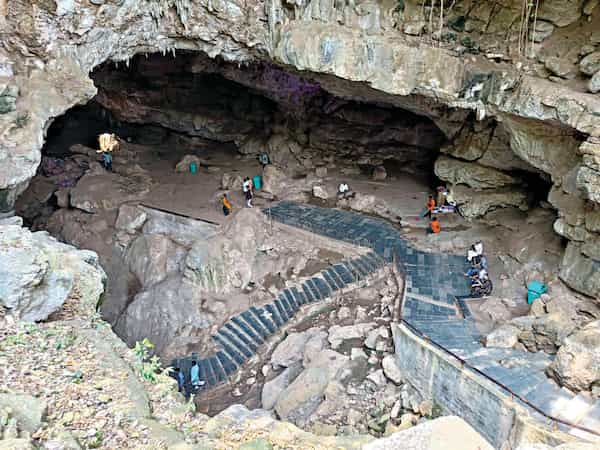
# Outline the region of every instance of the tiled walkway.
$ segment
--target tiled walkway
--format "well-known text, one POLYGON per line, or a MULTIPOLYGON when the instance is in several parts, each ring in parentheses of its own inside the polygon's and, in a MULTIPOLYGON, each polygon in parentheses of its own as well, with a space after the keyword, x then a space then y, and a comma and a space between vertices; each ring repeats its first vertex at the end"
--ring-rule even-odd
MULTIPOLYGON (((255 353, 261 344, 289 320, 301 305, 323 299, 342 287, 375 271, 386 262, 396 262, 400 271, 406 275, 406 292, 403 301, 402 318, 437 344, 465 360, 472 366, 510 389, 549 415, 566 420, 589 429, 600 431, 600 402, 591 403, 557 385, 543 373, 552 359, 544 353, 533 353, 512 349, 485 348, 481 343, 482 336, 473 320, 466 301, 456 298, 470 294, 469 280, 462 275, 468 268, 464 256, 421 252, 413 248, 395 227, 383 220, 357 213, 288 202, 282 202, 266 211, 274 220, 335 239, 370 246, 374 252, 360 259, 334 265, 297 287, 284 290, 276 301, 262 308, 253 308, 229 320, 214 338, 222 348, 214 355, 200 360, 201 375, 211 387, 222 382, 255 353)), ((190 359, 185 358, 177 361, 187 372, 190 359)), ((531 410, 532 415, 544 420, 543 416, 531 410)))
MULTIPOLYGON (((551 357, 543 353, 533 353, 512 349, 486 348, 481 343, 482 336, 473 320, 467 304, 462 298, 470 293, 469 280, 463 275, 468 268, 465 256, 421 252, 413 248, 401 235, 400 231, 385 221, 356 213, 285 202, 281 202, 270 211, 274 219, 286 224, 303 228, 339 240, 367 244, 379 255, 389 261, 394 260, 398 265, 399 270, 406 274, 406 291, 403 303, 402 318, 434 342, 465 360, 472 366, 504 385, 549 415, 600 432, 600 402, 588 402, 582 397, 560 387, 545 375, 544 371, 551 361, 551 357)), ((542 416, 530 409, 531 413, 541 420, 545 420, 542 416)), ((566 431, 579 432, 560 426, 566 431)))

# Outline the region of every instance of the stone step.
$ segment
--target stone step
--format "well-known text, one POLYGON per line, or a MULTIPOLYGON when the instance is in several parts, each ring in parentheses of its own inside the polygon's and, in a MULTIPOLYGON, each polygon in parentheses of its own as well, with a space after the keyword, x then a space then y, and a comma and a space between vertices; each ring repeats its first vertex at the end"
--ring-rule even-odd
POLYGON ((240 316, 235 316, 230 320, 237 326, 257 344, 260 345, 264 343, 264 340, 261 335, 254 331, 254 329, 247 324, 240 316))
POLYGON ((224 353, 225 353, 240 366, 248 359, 243 355, 235 348, 229 343, 219 335, 216 335, 212 337, 219 345, 224 353))
POLYGON ((220 351, 215 355, 227 376, 229 376, 236 372, 237 368, 235 364, 224 352, 220 351))
POLYGON ((312 279, 307 279, 304 284, 311 292, 312 293, 313 301, 317 301, 321 299, 321 295, 318 290, 312 279))
POLYGON ((307 301, 306 297, 303 292, 300 292, 296 286, 294 286, 290 288, 290 289, 298 305, 303 305, 307 303, 307 301))
POLYGON ((344 265, 351 275, 354 282, 360 280, 364 279, 368 274, 355 263, 354 260, 348 260, 350 261, 345 261, 340 264, 344 265))
POLYGON ((270 314, 265 309, 252 306, 250 310, 258 320, 261 324, 264 327, 268 330, 270 334, 274 334, 278 329, 273 319, 269 318, 270 314))
POLYGON ((256 333, 258 333, 265 341, 269 337, 271 333, 263 326, 261 324, 254 316, 251 312, 247 310, 240 314, 246 323, 251 326, 256 333))
POLYGON ((335 291, 341 288, 333 278, 330 273, 326 270, 321 272, 321 275, 324 279, 328 285, 331 290, 331 291, 335 291))
POLYGON ((350 284, 354 282, 354 279, 352 275, 344 265, 340 264, 336 264, 332 267, 346 285, 350 284))
POLYGON ((220 343, 221 342, 215 338, 219 337, 220 340, 224 340, 226 342, 242 354, 246 359, 251 357, 255 353, 248 348, 232 334, 226 329, 222 327, 213 338, 216 341, 220 343))
POLYGON ((294 312, 294 313, 298 311, 301 305, 296 300, 292 294, 291 290, 286 288, 283 292, 283 293, 290 306, 294 312))
POLYGON ((340 289, 344 288, 347 284, 342 279, 338 273, 331 267, 330 267, 325 270, 325 272, 329 274, 330 276, 334 281, 338 287, 340 289))
POLYGON ((319 292, 321 296, 321 298, 325 298, 329 297, 332 293, 333 292, 329 286, 328 286, 322 278, 317 277, 313 277, 311 280, 316 287, 319 292))
POLYGON ((226 373, 223 368, 216 356, 211 356, 209 359, 209 363, 212 370, 215 376, 215 377, 217 384, 221 383, 225 381, 226 381, 227 377, 226 373))
POLYGON ((289 319, 293 318, 295 314, 295 310, 285 296, 286 295, 280 294, 277 300, 279 301, 289 319))
POLYGON ((358 271, 362 277, 363 278, 365 278, 369 276, 371 272, 360 258, 356 259, 354 259, 350 261, 355 268, 357 268, 358 271))
POLYGON ((212 370, 210 363, 208 359, 202 359, 197 362, 200 368, 200 376, 201 380, 206 381, 207 385, 214 386, 217 384, 217 380, 212 370))
POLYGON ((303 283, 302 286, 302 290, 304 294, 306 299, 307 299, 307 303, 311 303, 315 301, 316 301, 316 299, 312 291, 306 283, 303 283))
POLYGON ((291 309, 289 315, 288 313, 282 302, 280 298, 277 298, 273 303, 273 304, 277 310, 277 311, 284 322, 286 322, 290 320, 292 316, 291 315, 291 309))
POLYGON ((286 321, 283 320, 274 304, 271 303, 264 306, 265 310, 270 314, 272 319, 275 323, 278 328, 282 327, 285 323, 286 321))
POLYGON ((230 332, 230 333, 236 337, 238 341, 242 342, 246 347, 254 353, 256 353, 258 349, 259 345, 249 336, 242 331, 238 326, 231 322, 228 322, 224 324, 223 328, 230 332))

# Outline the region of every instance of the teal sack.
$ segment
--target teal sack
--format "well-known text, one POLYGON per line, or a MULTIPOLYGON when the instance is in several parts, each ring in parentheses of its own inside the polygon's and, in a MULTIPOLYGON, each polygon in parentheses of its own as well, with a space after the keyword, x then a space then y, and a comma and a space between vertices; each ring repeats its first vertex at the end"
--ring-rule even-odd
POLYGON ((190 173, 195 174, 197 171, 197 164, 195 162, 191 162, 193 163, 190 163, 189 168, 190 173))
POLYGON ((547 292, 547 286, 543 283, 539 281, 535 280, 528 283, 527 287, 528 291, 527 296, 527 300, 528 304, 532 304, 534 300, 538 298, 543 294, 547 292))
POLYGON ((255 190, 260 190, 262 186, 262 177, 259 175, 253 177, 253 185, 255 190))

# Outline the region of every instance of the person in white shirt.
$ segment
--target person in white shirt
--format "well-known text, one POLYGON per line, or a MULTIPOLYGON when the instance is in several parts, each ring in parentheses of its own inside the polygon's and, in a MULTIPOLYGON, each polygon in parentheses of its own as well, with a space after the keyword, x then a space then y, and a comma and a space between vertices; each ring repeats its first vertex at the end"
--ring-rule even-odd
POLYGON ((474 249, 478 256, 482 256, 483 254, 483 245, 481 241, 477 241, 475 245, 474 244, 474 249))

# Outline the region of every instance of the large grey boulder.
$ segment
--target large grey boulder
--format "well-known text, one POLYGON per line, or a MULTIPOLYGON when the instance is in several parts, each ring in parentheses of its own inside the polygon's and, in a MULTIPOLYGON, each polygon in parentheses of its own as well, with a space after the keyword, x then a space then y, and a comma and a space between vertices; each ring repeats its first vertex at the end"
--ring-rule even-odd
POLYGON ((59 242, 44 232, 33 233, 27 229, 14 225, 0 226, 0 300, 0 304, 12 315, 19 319, 27 321, 38 321, 46 319, 51 314, 59 310, 67 299, 76 294, 83 310, 93 311, 100 296, 104 289, 105 274, 99 264, 97 255, 91 251, 78 250, 71 246, 59 242))
POLYGON ((562 385, 576 391, 589 390, 593 387, 600 385, 600 321, 595 321, 590 323, 580 330, 567 337, 557 353, 556 358, 548 368, 548 374, 554 378, 562 385))
POLYGON ((591 53, 583 58, 580 62, 580 69, 582 73, 589 76, 593 76, 596 72, 600 71, 600 51, 596 51, 591 53))
POLYGON ((142 235, 138 237, 130 244, 125 255, 125 262, 131 271, 136 275, 142 286, 149 286, 164 280, 171 274, 178 272, 188 251, 174 243, 168 238, 163 235, 155 234, 157 235, 142 235))
POLYGON ((271 409, 274 407, 282 393, 296 378, 303 370, 301 362, 296 362, 285 369, 283 372, 273 379, 264 384, 261 397, 262 408, 267 409, 271 409))
POLYGON ((0 410, 6 408, 10 408, 11 412, 11 416, 16 418, 18 423, 18 428, 23 431, 33 433, 41 427, 47 413, 47 403, 42 399, 31 396, 26 394, 0 393, 0 410))
POLYGON ((207 292, 224 293, 245 287, 253 278, 256 268, 255 260, 266 241, 268 229, 266 216, 256 209, 244 208, 235 212, 219 231, 216 235, 209 239, 196 241, 187 256, 185 262, 184 276, 192 283, 202 290, 207 292))
POLYGON ((280 396, 275 406, 275 411, 281 419, 289 421, 299 425, 303 424, 307 419, 317 408, 323 400, 325 390, 329 382, 328 371, 323 368, 308 368, 301 373, 294 381, 280 396))
POLYGON ((276 366, 289 367, 295 363, 303 360, 306 347, 308 344, 311 351, 319 351, 323 348, 324 342, 327 337, 327 333, 316 328, 312 328, 304 332, 298 333, 290 333, 276 348, 272 354, 271 359, 271 365, 276 366))
POLYGON ((461 418, 454 416, 448 416, 425 422, 409 429, 395 433, 388 437, 376 440, 364 446, 364 450, 391 450, 395 449, 410 450, 444 450, 449 449, 472 450, 493 450, 492 446, 468 424, 461 418))
POLYGON ((467 162, 444 156, 440 156, 436 161, 434 167, 435 174, 441 179, 449 182, 453 184, 463 184, 476 189, 497 188, 521 183, 521 180, 516 177, 490 167, 483 166, 476 163, 467 162))

